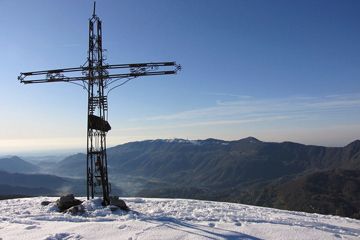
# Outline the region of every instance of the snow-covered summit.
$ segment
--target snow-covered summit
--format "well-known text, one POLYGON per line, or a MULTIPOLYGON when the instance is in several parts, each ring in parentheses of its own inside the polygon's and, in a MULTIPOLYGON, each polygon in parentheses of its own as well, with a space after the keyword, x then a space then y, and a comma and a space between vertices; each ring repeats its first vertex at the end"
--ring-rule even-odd
POLYGON ((177 199, 163 199, 123 198, 132 211, 126 212, 119 210, 112 212, 110 207, 101 207, 101 199, 88 200, 83 203, 87 211, 80 215, 74 215, 59 213, 55 203, 47 206, 41 206, 41 201, 56 201, 57 198, 36 197, 32 198, 6 200, 0 201, 0 240, 40 239, 52 240, 59 239, 124 239, 128 240, 145 239, 257 239, 358 239, 360 235, 360 221, 354 219, 280 210, 230 203, 177 199))
POLYGON ((161 139, 151 140, 147 140, 145 141, 152 142, 160 142, 175 143, 179 143, 196 145, 215 144, 223 145, 227 145, 230 143, 227 141, 210 138, 205 140, 191 140, 178 138, 174 138, 172 139, 161 139))

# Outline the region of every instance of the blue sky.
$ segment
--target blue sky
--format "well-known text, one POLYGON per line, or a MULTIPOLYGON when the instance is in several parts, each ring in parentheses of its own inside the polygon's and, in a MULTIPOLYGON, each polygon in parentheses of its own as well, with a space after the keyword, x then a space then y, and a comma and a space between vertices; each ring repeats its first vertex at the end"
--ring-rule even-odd
MULTIPOLYGON (((102 20, 103 48, 108 50, 108 64, 173 61, 182 64, 183 70, 176 75, 138 78, 111 92, 109 96, 109 119, 112 129, 108 134, 108 146, 147 139, 168 138, 202 139, 213 138, 232 140, 253 136, 261 140, 278 142, 287 141, 327 146, 343 146, 360 138, 360 1, 209 1, 201 0, 189 1, 129 1, 99 0, 96 4, 96 14, 102 20)), ((0 154, 12 154, 20 152, 57 151, 64 149, 86 149, 87 92, 76 85, 61 83, 22 85, 17 79, 20 72, 75 67, 85 64, 88 47, 88 22, 93 10, 93 1, 20 1, 0 0, 0 43, 2 55, 0 59, 1 102, 0 129, 0 154)))

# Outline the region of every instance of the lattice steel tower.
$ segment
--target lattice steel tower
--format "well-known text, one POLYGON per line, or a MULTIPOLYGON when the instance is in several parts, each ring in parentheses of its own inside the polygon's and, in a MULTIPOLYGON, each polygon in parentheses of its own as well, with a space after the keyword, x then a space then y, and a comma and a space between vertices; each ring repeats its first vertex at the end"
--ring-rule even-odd
POLYGON ((139 76, 146 76, 174 74, 181 70, 181 66, 173 62, 138 63, 134 64, 125 64, 109 65, 104 62, 105 58, 102 46, 102 33, 101 22, 95 13, 95 3, 92 17, 89 21, 89 49, 86 63, 80 67, 20 73, 19 79, 21 83, 27 84, 34 83, 63 82, 73 83, 81 86, 88 91, 87 152, 87 162, 86 166, 87 182, 87 198, 93 198, 97 192, 96 188, 100 187, 103 194, 103 204, 108 206, 109 200, 110 188, 108 174, 106 148, 106 137, 107 133, 111 128, 107 118, 108 106, 107 97, 110 91, 139 76), (129 69, 130 73, 119 73, 111 74, 110 71, 114 69, 129 69), (78 76, 68 77, 63 74, 71 72, 81 72, 83 76, 78 76), (158 70, 161 67, 171 67, 175 67, 173 70, 163 71, 158 70), (43 78, 35 78, 40 75, 44 75, 43 78), (34 79, 25 80, 26 77, 34 79))

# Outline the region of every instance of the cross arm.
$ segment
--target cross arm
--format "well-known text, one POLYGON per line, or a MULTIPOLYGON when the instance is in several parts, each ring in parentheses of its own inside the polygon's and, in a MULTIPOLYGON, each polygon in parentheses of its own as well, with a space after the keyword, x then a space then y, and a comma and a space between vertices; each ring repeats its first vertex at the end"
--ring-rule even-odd
POLYGON ((120 64, 110 65, 104 66, 104 68, 111 69, 128 68, 132 69, 133 68, 144 68, 142 67, 151 68, 156 68, 164 66, 181 66, 175 63, 177 62, 154 62, 152 63, 144 63, 126 64, 120 64))
POLYGON ((73 72, 80 72, 84 71, 84 67, 80 67, 76 68, 68 68, 62 69, 46 70, 40 71, 28 72, 20 73, 20 76, 18 77, 18 81, 19 79, 21 83, 26 83, 27 81, 23 80, 27 77, 30 76, 45 75, 49 76, 50 75, 55 75, 59 76, 64 74, 62 73, 73 72))
MULTIPOLYGON (((68 77, 56 75, 52 75, 52 77, 50 78, 39 79, 31 80, 21 80, 21 82, 25 84, 38 83, 61 82, 68 82, 81 81, 85 81, 89 79, 90 78, 86 76, 84 77, 68 77)), ((176 74, 176 71, 154 71, 152 72, 139 72, 120 74, 116 74, 108 75, 107 74, 106 79, 114 79, 129 78, 133 78, 141 76, 148 76, 163 75, 176 74)), ((99 79, 99 76, 94 76, 93 79, 99 79)))
MULTIPOLYGON (((95 80, 100 78, 107 79, 135 78, 141 76, 147 76, 162 75, 175 74, 181 69, 181 65, 179 65, 174 62, 156 62, 154 63, 143 63, 127 64, 105 65, 101 66, 103 72, 103 76, 93 76, 92 79, 95 80), (119 69, 122 68, 129 68, 131 73, 113 74, 109 74, 108 70, 119 69), (166 71, 158 71, 159 67, 166 67, 168 66, 173 66, 176 68, 174 70, 166 71)), ((40 71, 20 73, 18 79, 22 83, 27 84, 38 83, 61 82, 88 81, 89 79, 88 73, 90 68, 88 67, 80 67, 76 68, 70 68, 40 71), (63 74, 66 73, 71 73, 74 72, 80 72, 85 73, 85 76, 80 76, 68 77, 63 74), (36 79, 24 80, 27 77, 36 79), (40 75, 45 75, 41 79, 40 75), (36 78, 37 75, 40 78, 36 78)))
POLYGON ((108 75, 107 79, 108 78, 110 79, 119 78, 127 78, 143 76, 149 76, 162 75, 175 74, 178 72, 174 70, 172 71, 162 71, 144 72, 138 72, 123 74, 116 74, 108 75))

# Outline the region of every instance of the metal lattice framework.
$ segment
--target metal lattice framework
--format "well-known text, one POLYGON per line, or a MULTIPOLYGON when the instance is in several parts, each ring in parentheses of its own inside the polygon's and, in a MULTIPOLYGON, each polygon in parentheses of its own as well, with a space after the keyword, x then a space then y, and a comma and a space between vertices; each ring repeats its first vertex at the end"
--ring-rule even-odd
POLYGON ((103 204, 108 206, 109 202, 110 186, 108 178, 106 147, 106 137, 107 133, 111 128, 107 118, 108 104, 107 97, 110 91, 122 85, 132 79, 142 76, 151 76, 172 74, 176 74, 182 67, 174 62, 158 62, 146 63, 124 64, 109 65, 104 62, 106 60, 105 51, 102 47, 102 33, 101 22, 95 13, 95 3, 92 17, 89 21, 89 48, 87 60, 83 66, 76 68, 69 68, 20 73, 19 79, 21 83, 27 84, 57 82, 64 82, 73 83, 81 86, 88 91, 88 110, 87 133, 87 162, 86 166, 87 178, 87 198, 93 198, 97 188, 100 187, 103 194, 103 204), (112 70, 118 70, 121 69, 127 69, 131 71, 125 73, 111 73, 112 70), (78 73, 77 76, 66 76, 65 73, 78 73), (166 67, 171 67, 173 70, 159 70, 166 67))

